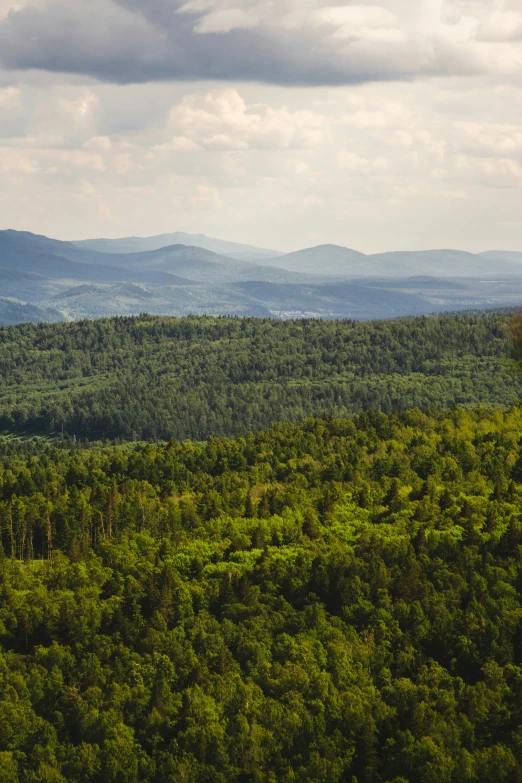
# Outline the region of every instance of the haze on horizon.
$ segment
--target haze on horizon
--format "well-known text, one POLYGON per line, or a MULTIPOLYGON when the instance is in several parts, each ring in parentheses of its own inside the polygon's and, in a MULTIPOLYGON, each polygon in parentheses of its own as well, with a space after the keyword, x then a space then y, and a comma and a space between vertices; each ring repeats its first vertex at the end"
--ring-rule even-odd
POLYGON ((385 0, 346 2, 334 0, 109 0, 0 0, 0 228, 28 230, 62 239, 151 235, 179 231, 198 233, 285 251, 330 242, 367 252, 454 246, 475 252, 493 249, 522 249, 522 8, 519 0, 385 0))

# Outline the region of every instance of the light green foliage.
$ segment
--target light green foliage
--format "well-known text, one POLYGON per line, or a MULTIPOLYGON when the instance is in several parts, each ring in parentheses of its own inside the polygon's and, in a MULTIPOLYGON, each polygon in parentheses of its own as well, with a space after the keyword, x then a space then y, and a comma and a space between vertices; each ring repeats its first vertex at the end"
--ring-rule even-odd
POLYGON ((229 440, 70 451, 32 443, 13 443, 0 459, 0 780, 4 783, 165 783, 281 783, 518 783, 522 778, 522 497, 521 408, 424 414, 419 409, 390 416, 371 412, 351 420, 307 421, 229 440))

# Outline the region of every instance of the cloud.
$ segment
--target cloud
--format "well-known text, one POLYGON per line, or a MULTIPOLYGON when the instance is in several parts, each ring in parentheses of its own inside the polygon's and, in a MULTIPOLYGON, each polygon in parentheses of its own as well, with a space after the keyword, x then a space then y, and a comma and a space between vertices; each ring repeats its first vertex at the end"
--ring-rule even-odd
POLYGON ((187 0, 0 0, 0 211, 3 227, 25 228, 66 238, 94 235, 154 234, 172 230, 195 231, 286 249, 327 241, 372 250, 445 244, 483 249, 494 246, 522 246, 522 228, 515 218, 522 208, 522 42, 519 0, 187 0))
MULTIPOLYGON (((4 227, 24 228, 66 238, 94 235, 152 234, 172 230, 200 231, 287 249, 325 241, 351 245, 364 250, 437 245, 470 246, 465 237, 473 236, 476 250, 500 244, 494 227, 522 208, 522 92, 515 86, 482 82, 472 91, 461 78, 431 83, 429 92, 423 83, 385 84, 299 91, 253 85, 117 85, 57 82, 42 90, 39 82, 0 88, 0 108, 13 118, 8 137, 0 123, 0 206, 4 227)), ((516 247, 520 230, 513 216, 511 228, 502 229, 503 243, 516 247)))
POLYGON ((470 1, 470 10, 457 1, 427 0, 386 0, 354 3, 331 0, 165 0, 69 0, 0 0, 0 60, 5 68, 14 71, 35 69, 50 72, 80 74, 104 81, 123 84, 167 80, 217 80, 252 81, 284 85, 347 85, 372 81, 411 80, 422 76, 490 73, 499 69, 514 73, 521 64, 519 13, 501 2, 495 2, 495 13, 489 13, 486 4, 470 1))
POLYGON ((392 161, 382 156, 367 158, 362 157, 358 154, 352 151, 344 150, 340 150, 338 157, 338 162, 340 166, 353 172, 357 172, 365 174, 386 172, 392 169, 392 161))
POLYGON ((461 122, 455 125, 455 130, 460 137, 462 149, 478 158, 493 158, 497 156, 508 156, 512 159, 522 161, 522 125, 489 123, 461 122))
POLYGON ((518 189, 522 184, 522 164, 512 158, 494 157, 483 157, 479 158, 463 155, 459 155, 456 160, 456 171, 465 180, 467 179, 486 188, 497 188, 518 189))
POLYGON ((244 151, 250 149, 276 149, 283 150, 324 144, 323 115, 307 110, 292 112, 285 107, 258 106, 250 108, 236 89, 213 90, 204 96, 188 96, 171 110, 170 125, 177 131, 172 142, 177 145, 181 144, 188 150, 187 140, 198 148, 213 150, 244 151))

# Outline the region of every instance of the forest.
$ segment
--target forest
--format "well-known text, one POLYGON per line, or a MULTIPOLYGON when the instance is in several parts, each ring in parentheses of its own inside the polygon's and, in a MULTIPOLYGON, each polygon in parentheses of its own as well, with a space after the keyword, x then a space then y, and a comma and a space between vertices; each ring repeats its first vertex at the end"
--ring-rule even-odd
POLYGON ((0 433, 88 440, 202 440, 214 435, 233 436, 267 428, 277 422, 296 423, 309 416, 347 417, 372 408, 386 413, 412 408, 515 404, 522 395, 522 377, 514 367, 509 311, 369 322, 200 317, 176 318, 146 316, 53 324, 26 324, 0 329, 0 433))
MULTIPOLYGON (((4 441, 0 457, 0 777, 3 783, 429 783, 521 783, 522 769, 522 408, 514 406, 441 411, 365 412, 346 420, 331 415, 234 437, 211 437, 205 443, 183 442, 64 446, 37 439, 4 441)), ((414 341, 402 347, 413 367, 414 341)))

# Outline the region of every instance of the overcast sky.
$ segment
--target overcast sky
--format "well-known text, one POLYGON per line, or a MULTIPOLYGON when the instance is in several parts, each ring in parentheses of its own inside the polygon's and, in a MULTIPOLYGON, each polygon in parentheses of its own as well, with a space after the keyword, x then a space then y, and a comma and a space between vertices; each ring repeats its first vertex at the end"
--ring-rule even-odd
POLYGON ((353 3, 329 0, 0 0, 0 227, 30 230, 65 239, 190 231, 286 250, 328 242, 346 245, 365 251, 449 247, 477 250, 522 248, 522 0, 379 0, 353 3))

